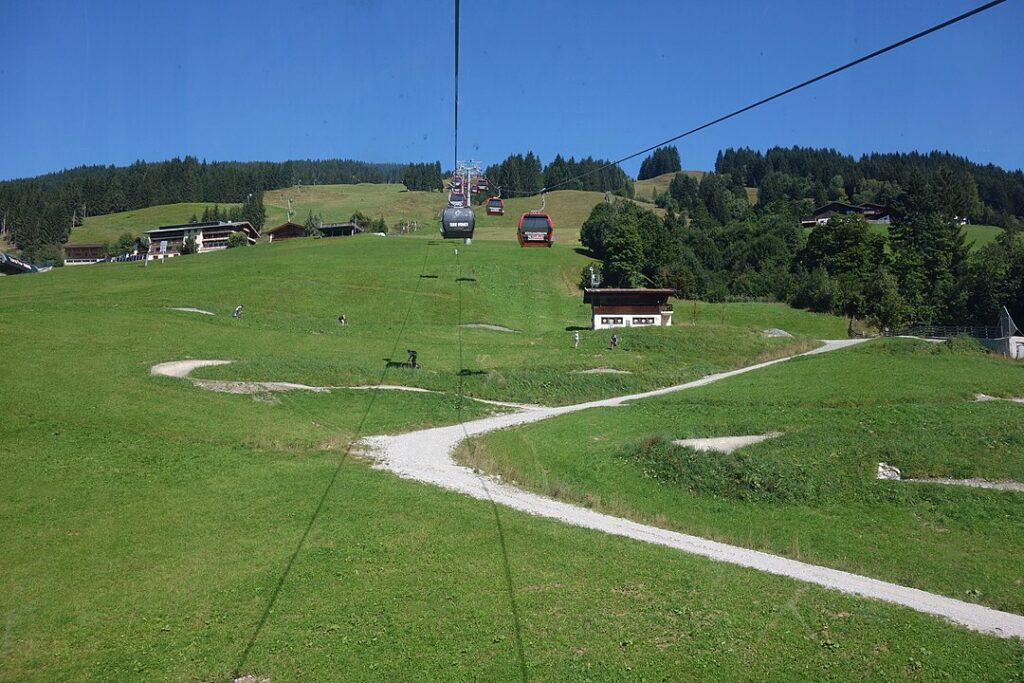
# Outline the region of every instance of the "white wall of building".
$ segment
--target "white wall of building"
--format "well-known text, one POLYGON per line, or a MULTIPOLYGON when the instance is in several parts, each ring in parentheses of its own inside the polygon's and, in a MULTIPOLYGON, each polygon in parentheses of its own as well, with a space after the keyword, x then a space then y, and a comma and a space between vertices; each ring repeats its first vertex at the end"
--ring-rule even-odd
POLYGON ((628 327, 648 327, 671 326, 672 312, 664 312, 660 314, 593 314, 592 326, 594 330, 628 327))

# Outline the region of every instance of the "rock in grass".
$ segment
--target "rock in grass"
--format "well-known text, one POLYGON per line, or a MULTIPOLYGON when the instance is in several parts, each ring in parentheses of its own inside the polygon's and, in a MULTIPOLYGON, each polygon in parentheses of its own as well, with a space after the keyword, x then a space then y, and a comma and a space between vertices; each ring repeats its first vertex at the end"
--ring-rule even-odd
POLYGON ((881 480, 901 480, 901 471, 897 467, 884 463, 878 463, 876 474, 876 479, 881 480))

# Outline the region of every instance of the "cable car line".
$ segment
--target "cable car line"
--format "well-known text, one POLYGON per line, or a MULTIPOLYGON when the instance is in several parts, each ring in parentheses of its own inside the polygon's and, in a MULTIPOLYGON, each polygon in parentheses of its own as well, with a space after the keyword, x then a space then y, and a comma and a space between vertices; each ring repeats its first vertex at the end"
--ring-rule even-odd
POLYGON ((454 168, 458 166, 458 134, 459 112, 459 66, 460 44, 460 0, 455 0, 454 15, 454 95, 454 168))
MULTIPOLYGON (((268 619, 284 584, 316 521, 324 508, 327 499, 355 443, 362 437, 365 424, 378 395, 383 390, 376 388, 370 390, 366 408, 346 448, 338 460, 313 512, 283 570, 279 577, 255 627, 244 648, 234 669, 235 677, 240 676, 243 671, 254 646, 268 619)), ((428 241, 420 271, 401 325, 395 339, 391 354, 393 359, 406 329, 421 284, 424 278, 431 245, 428 241)), ((337 431, 346 431, 325 419, 317 417, 294 401, 285 398, 294 407, 337 431)), ((377 386, 383 385, 389 366, 386 362, 378 379, 377 386)))
MULTIPOLYGON (((509 600, 512 624, 518 662, 520 679, 525 683, 529 681, 529 676, 521 629, 521 622, 518 605, 516 600, 507 545, 498 505, 491 494, 487 477, 482 473, 478 473, 478 477, 491 505, 495 520, 502 560, 503 574, 507 596, 509 600)), ((465 402, 464 379, 468 373, 464 360, 463 329, 463 287, 466 280, 463 276, 460 252, 456 249, 455 254, 457 267, 458 301, 458 357, 459 367, 457 392, 458 396, 457 416, 464 435, 464 442, 475 455, 476 443, 470 438, 463 416, 465 402)))
POLYGON ((503 187, 504 192, 517 192, 529 195, 542 194, 615 166, 711 127, 813 84, 883 55, 889 52, 998 6, 1008 0, 991 0, 991 1, 898 41, 792 86, 672 137, 636 152, 607 163, 599 167, 566 179, 549 187, 544 187, 537 191, 519 191, 503 187))

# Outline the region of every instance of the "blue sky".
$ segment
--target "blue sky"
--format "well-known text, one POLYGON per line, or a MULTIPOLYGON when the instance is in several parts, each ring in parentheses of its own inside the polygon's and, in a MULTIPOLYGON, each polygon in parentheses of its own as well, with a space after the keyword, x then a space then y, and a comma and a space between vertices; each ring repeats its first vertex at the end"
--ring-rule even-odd
MULTIPOLYGON (((83 164, 123 164, 190 154, 212 161, 344 157, 375 161, 440 161, 452 166, 452 2, 366 0, 207 2, 145 0, 36 3, 0 0, 0 178, 28 176, 83 164)), ((978 5, 980 0, 877 0, 774 3, 592 0, 581 2, 462 0, 461 155, 492 163, 512 152, 534 150, 546 162, 556 154, 618 158, 978 5)), ((1024 167, 1024 39, 1024 3, 1015 0, 839 76, 681 141, 679 146, 684 168, 711 169, 717 150, 730 146, 827 146, 848 153, 942 149, 1013 169, 1024 167)), ((635 175, 639 159, 625 168, 635 175)))

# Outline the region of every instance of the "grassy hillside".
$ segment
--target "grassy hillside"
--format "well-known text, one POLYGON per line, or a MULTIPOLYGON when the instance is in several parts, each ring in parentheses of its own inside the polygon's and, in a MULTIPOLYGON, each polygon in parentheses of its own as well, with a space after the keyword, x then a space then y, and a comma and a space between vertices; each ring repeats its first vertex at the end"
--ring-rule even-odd
MULTIPOLYGON (((663 174, 649 179, 635 181, 634 185, 635 191, 635 196, 639 201, 652 202, 655 191, 660 194, 666 192, 674 177, 675 172, 663 174)), ((696 170, 685 170, 683 173, 700 181, 707 172, 696 170)))
MULTIPOLYGON (((267 225, 274 226, 286 220, 287 200, 291 198, 295 221, 303 222, 310 211, 322 216, 325 222, 346 221, 357 210, 375 218, 383 216, 391 227, 402 219, 420 222, 420 236, 437 237, 440 212, 446 204, 447 195, 439 192, 409 192, 401 185, 331 185, 286 189, 266 193, 265 200, 268 214, 267 225)), ((604 193, 560 190, 546 194, 545 211, 551 215, 556 227, 556 240, 565 243, 578 243, 579 229, 596 204, 604 200, 604 193)), ((483 207, 477 207, 477 239, 510 241, 516 239, 515 230, 521 213, 540 208, 540 196, 506 199, 506 214, 501 217, 488 217, 483 207)))
MULTIPOLYGON (((962 227, 966 240, 969 244, 973 243, 972 250, 980 248, 994 241, 1003 230, 1003 228, 997 226, 979 225, 966 225, 962 227)), ((869 227, 871 231, 877 234, 888 236, 889 230, 889 226, 884 224, 871 224, 869 227)), ((810 233, 810 228, 805 231, 810 233)))
POLYGON ((899 466, 907 477, 949 477, 1024 480, 1024 432, 1020 427, 1021 406, 1003 402, 975 403, 974 394, 1019 395, 1024 387, 1024 367, 977 351, 955 352, 933 344, 909 340, 880 340, 843 352, 801 359, 732 381, 689 392, 638 402, 631 407, 591 411, 485 437, 462 453, 468 463, 552 495, 679 530, 888 580, 1024 614, 1020 564, 1015 549, 1024 541, 1024 524, 1018 523, 1022 494, 946 486, 875 481, 875 467, 880 460, 899 466), (670 444, 673 439, 767 433, 774 430, 785 435, 730 454, 694 451, 670 444))
POLYGON ((520 331, 462 330, 465 388, 476 395, 563 403, 673 381, 803 346, 807 340, 768 340, 757 331, 774 325, 815 336, 842 326, 841 321, 751 305, 701 317, 698 324, 623 334, 626 353, 608 353, 605 335, 584 330, 581 350, 571 349, 569 327, 586 324, 587 311, 573 285, 584 260, 567 245, 533 251, 486 239, 454 252, 452 243, 367 236, 333 240, 296 240, 150 264, 107 264, 0 280, 0 330, 6 359, 0 392, 7 399, 0 427, 0 610, 4 615, 0 680, 227 680, 248 672, 274 680, 651 680, 678 679, 680 671, 713 671, 716 681, 848 677, 892 679, 912 673, 955 680, 1008 680, 1020 669, 1020 644, 974 634, 926 616, 506 510, 387 474, 343 453, 352 436, 449 423, 484 414, 488 409, 447 394, 343 391, 246 396, 205 392, 182 380, 149 376, 151 363, 188 357, 234 359, 236 364, 203 370, 202 376, 288 379, 339 386, 382 381, 450 390, 459 385, 459 307, 462 321, 499 323, 520 331), (384 360, 418 348, 423 370, 384 370, 384 360), (575 369, 623 363, 636 370, 635 376, 577 375, 575 369), (197 306, 218 314, 206 316, 167 310, 171 306, 197 306), (242 320, 227 314, 239 302, 246 306, 242 320), (333 322, 340 310, 350 316, 347 328, 333 322))
MULTIPOLYGON (((72 244, 113 242, 124 233, 130 233, 134 236, 139 236, 147 231, 163 225, 177 224, 188 222, 193 215, 201 217, 204 209, 214 204, 200 203, 179 203, 151 207, 124 212, 87 217, 82 226, 71 231, 68 242, 72 244)), ((233 205, 227 204, 220 207, 225 208, 233 205)))
MULTIPOLYGON (((655 193, 663 193, 667 191, 676 173, 667 173, 648 179, 635 181, 635 198, 639 201, 652 203, 655 193)), ((753 206, 757 203, 758 193, 756 187, 746 187, 745 189, 748 203, 753 206)), ((683 173, 700 181, 707 173, 706 171, 690 170, 684 170, 683 173)))

